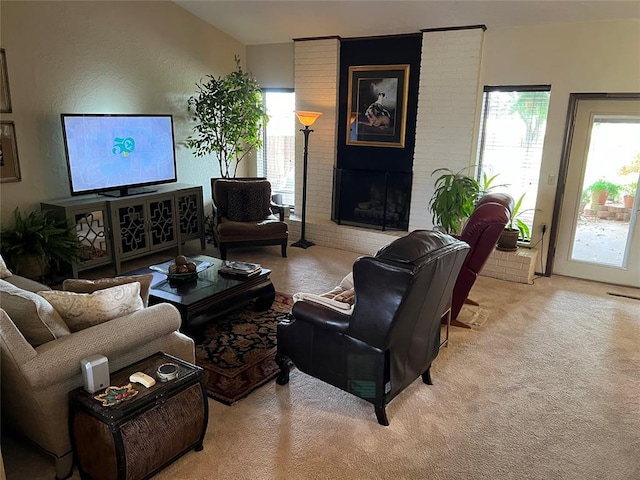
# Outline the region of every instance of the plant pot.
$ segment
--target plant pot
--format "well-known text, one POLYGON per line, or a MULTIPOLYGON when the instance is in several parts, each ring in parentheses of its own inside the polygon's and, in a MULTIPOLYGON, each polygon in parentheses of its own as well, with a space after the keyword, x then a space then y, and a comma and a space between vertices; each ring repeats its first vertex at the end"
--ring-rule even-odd
POLYGON ((48 264, 46 258, 37 254, 28 254, 17 256, 14 260, 15 273, 30 279, 42 279, 48 272, 48 264))
POLYGON ((604 205, 606 202, 608 198, 608 192, 603 190, 604 191, 594 192, 592 194, 592 205, 604 205))
POLYGON ((517 243, 519 235, 519 229, 513 229, 505 228, 502 233, 498 241, 497 248, 498 250, 512 252, 518 249, 517 243))
POLYGON ((635 201, 635 196, 629 195, 624 195, 623 199, 624 203, 624 207, 628 209, 632 209, 635 201))

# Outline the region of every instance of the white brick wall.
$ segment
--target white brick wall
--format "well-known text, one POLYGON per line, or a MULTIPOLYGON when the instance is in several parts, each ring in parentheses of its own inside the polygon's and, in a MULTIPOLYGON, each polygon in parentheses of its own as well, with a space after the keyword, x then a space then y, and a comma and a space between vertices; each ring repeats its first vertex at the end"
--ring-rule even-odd
MULTIPOLYGON (((316 218, 310 220, 306 219, 305 238, 314 242, 315 244, 368 255, 373 255, 379 249, 399 237, 406 235, 406 232, 400 232, 382 231, 348 226, 338 225, 329 219, 323 220, 316 218)), ((288 218, 289 232, 289 239, 293 242, 300 238, 300 218, 296 216, 288 218)))
MULTIPOLYGON (((324 114, 310 128, 314 131, 309 134, 307 183, 307 202, 306 218, 308 223, 314 220, 326 220, 331 218, 333 178, 333 170, 336 160, 337 118, 337 107, 339 83, 339 39, 296 41, 294 45, 295 59, 295 76, 296 110, 320 111, 324 114)), ((302 202, 304 135, 300 132, 296 137, 296 214, 300 215, 302 202)), ((311 240, 309 227, 305 237, 311 240)), ((298 121, 297 126, 302 127, 298 121)))
POLYGON ((431 228, 433 224, 428 209, 429 200, 434 192, 432 171, 443 166, 457 171, 470 166, 475 150, 472 142, 479 91, 479 83, 483 30, 479 29, 428 32, 423 33, 422 51, 413 174, 412 200, 409 229, 431 228))
POLYGON ((506 252, 494 250, 479 274, 485 276, 521 283, 532 284, 535 271, 535 267, 539 252, 538 249, 521 247, 515 252, 506 252))
MULTIPOLYGON (((457 171, 471 165, 475 152, 473 142, 478 96, 482 92, 479 83, 483 30, 479 29, 425 32, 423 36, 413 177, 412 200, 409 230, 433 227, 427 205, 433 191, 432 171, 441 167, 447 167, 457 171)), ((317 244, 367 254, 371 254, 406 232, 385 232, 336 224, 331 221, 333 170, 336 160, 337 124, 337 105, 339 85, 339 39, 334 39, 295 41, 295 84, 297 109, 324 112, 312 128, 309 143, 306 228, 305 237, 317 244)), ((531 284, 537 252, 521 248, 515 255, 496 251, 481 274, 531 284), (529 252, 535 252, 535 257, 528 256, 529 252)), ((302 189, 303 134, 296 136, 296 215, 289 218, 290 238, 294 241, 299 239, 302 189)))

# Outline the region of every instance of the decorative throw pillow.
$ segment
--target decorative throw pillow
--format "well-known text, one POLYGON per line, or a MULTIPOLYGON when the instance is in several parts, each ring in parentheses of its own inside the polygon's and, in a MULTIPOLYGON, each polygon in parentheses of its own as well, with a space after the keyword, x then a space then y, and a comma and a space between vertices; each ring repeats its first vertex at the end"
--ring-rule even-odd
POLYGON ((139 275, 123 276, 112 278, 106 278, 94 280, 78 279, 67 279, 63 281, 63 290, 78 293, 92 293, 96 291, 115 286, 135 282, 140 282, 140 294, 144 307, 148 307, 149 292, 153 278, 153 274, 139 275))
POLYGON ((49 302, 35 293, 23 290, 3 280, 0 280, 0 304, 27 341, 34 347, 69 334, 70 330, 61 317, 49 302))
POLYGON ((7 278, 13 275, 11 272, 7 267, 4 260, 0 254, 0 279, 7 278))
POLYGON ((232 221, 245 222, 259 221, 265 218, 263 198, 264 193, 262 189, 255 189, 248 188, 244 189, 228 189, 228 197, 227 218, 232 221))
POLYGON ((69 327, 72 332, 79 331, 115 318, 130 314, 143 308, 143 304, 140 294, 140 282, 134 282, 98 290, 90 294, 62 291, 41 291, 37 293, 50 302, 69 327))
POLYGON ((344 314, 351 314, 355 305, 336 300, 332 298, 328 298, 320 295, 299 292, 293 295, 293 302, 302 301, 315 303, 327 307, 344 314))
POLYGON ((332 300, 345 303, 352 306, 355 302, 355 292, 353 280, 353 275, 354 274, 350 273, 343 278, 340 284, 330 291, 320 295, 322 297, 332 299, 332 300))

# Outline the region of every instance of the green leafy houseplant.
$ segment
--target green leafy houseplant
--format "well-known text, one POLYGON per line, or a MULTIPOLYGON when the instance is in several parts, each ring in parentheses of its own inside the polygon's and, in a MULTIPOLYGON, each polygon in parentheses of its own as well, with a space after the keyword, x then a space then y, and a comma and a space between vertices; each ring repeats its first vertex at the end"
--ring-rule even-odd
POLYGON ((480 193, 480 185, 475 179, 463 173, 465 169, 455 172, 447 168, 440 168, 433 171, 432 175, 442 173, 435 181, 435 190, 429 204, 433 223, 441 228, 447 233, 456 234, 460 232, 464 219, 470 216, 475 207, 475 203, 480 193))
POLYGON ((242 70, 239 57, 235 56, 236 70, 223 77, 207 76, 208 80, 197 83, 198 93, 188 99, 188 110, 194 114, 194 120, 198 122, 193 128, 194 134, 187 139, 186 144, 198 158, 212 153, 216 155, 220 170, 220 176, 226 178, 236 176, 238 165, 251 151, 262 146, 261 126, 269 122, 262 96, 262 91, 255 78, 242 70))
POLYGON ((50 212, 36 210, 24 215, 16 208, 13 214, 13 225, 2 229, 0 243, 3 254, 8 256, 8 260, 17 274, 33 277, 40 277, 44 275, 50 266, 59 271, 61 262, 70 263, 81 258, 82 246, 73 229, 65 219, 57 219, 51 216, 50 212), (33 273, 26 271, 28 259, 35 262, 40 268, 39 272, 33 273))
POLYGON ((485 172, 482 176, 482 181, 480 189, 480 196, 484 196, 494 190, 493 189, 501 187, 508 187, 508 184, 502 184, 494 185, 493 183, 499 175, 499 173, 489 177, 485 172))
POLYGON ((522 194, 515 204, 509 219, 508 228, 512 230, 518 230, 520 239, 525 240, 530 239, 530 230, 529 226, 525 223, 518 217, 524 213, 532 209, 521 210, 522 204, 525 194, 522 194))
POLYGON ((526 194, 522 194, 516 202, 510 214, 508 223, 498 241, 497 248, 504 251, 513 251, 517 250, 517 243, 519 239, 525 241, 530 240, 530 227, 518 217, 527 211, 531 211, 532 209, 521 210, 523 201, 526 194))

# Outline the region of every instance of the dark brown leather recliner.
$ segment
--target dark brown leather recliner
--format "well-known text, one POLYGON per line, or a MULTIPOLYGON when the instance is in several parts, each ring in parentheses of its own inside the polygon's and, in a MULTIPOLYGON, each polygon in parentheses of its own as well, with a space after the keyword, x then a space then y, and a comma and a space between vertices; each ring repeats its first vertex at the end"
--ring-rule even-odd
POLYGON ((215 246, 219 248, 221 258, 226 260, 227 248, 269 245, 280 245, 282 257, 287 257, 286 253, 288 238, 288 226, 284 219, 284 209, 271 201, 271 185, 269 181, 263 178, 254 178, 228 179, 212 178, 211 182, 213 202, 214 218, 213 238, 215 246))
POLYGON ((277 362, 280 368, 277 384, 284 385, 289 381, 289 360, 300 370, 374 404, 378 423, 388 425, 385 406, 420 375, 425 383, 431 384, 430 368, 439 351, 440 341, 440 319, 450 305, 453 287, 469 247, 466 243, 440 232, 419 230, 398 239, 378 251, 375 257, 360 257, 353 265, 355 303, 351 314, 345 314, 317 303, 297 301, 292 308, 292 319, 279 322, 277 328, 277 362))
MULTIPOLYGON (((478 202, 474 211, 465 224, 461 233, 457 237, 471 246, 454 287, 451 314, 451 321, 453 326, 467 326, 461 322, 456 321, 460 311, 479 273, 494 249, 498 240, 509 220, 511 210, 513 206, 513 198, 503 193, 489 193, 482 197, 478 202)), ((470 301, 469 303, 477 305, 477 303, 470 301)))

